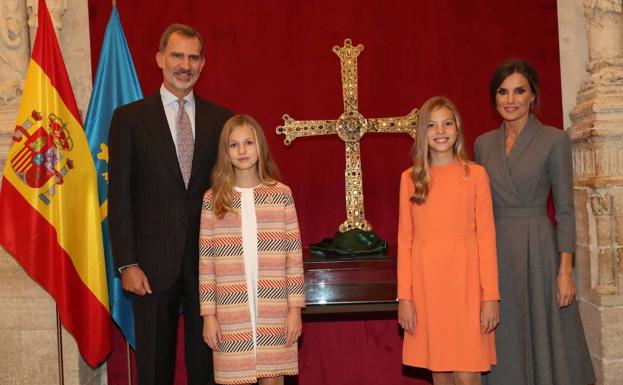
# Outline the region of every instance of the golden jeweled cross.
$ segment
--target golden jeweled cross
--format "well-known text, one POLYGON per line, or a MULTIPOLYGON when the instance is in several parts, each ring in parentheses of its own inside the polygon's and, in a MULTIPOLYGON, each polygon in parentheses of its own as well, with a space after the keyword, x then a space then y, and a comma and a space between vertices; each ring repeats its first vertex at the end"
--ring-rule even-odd
POLYGON ((357 57, 365 47, 361 44, 353 46, 350 39, 345 39, 343 47, 334 46, 333 50, 340 59, 344 108, 344 113, 336 120, 316 120, 296 121, 287 114, 283 116, 284 125, 276 128, 277 133, 285 135, 284 144, 289 145, 296 137, 336 134, 346 143, 346 157, 345 180, 347 219, 338 227, 341 233, 355 228, 370 231, 372 227, 365 218, 362 185, 362 177, 359 140, 367 132, 396 133, 407 133, 415 139, 418 110, 414 109, 405 117, 395 117, 366 119, 358 111, 358 92, 357 57))

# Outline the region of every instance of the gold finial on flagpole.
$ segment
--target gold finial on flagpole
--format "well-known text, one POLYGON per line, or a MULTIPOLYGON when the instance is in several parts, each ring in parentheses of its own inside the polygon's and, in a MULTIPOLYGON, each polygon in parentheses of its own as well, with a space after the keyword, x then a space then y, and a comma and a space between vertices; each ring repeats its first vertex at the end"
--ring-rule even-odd
POLYGON ((116 0, 112 0, 112 6, 115 7, 116 7, 116 0))

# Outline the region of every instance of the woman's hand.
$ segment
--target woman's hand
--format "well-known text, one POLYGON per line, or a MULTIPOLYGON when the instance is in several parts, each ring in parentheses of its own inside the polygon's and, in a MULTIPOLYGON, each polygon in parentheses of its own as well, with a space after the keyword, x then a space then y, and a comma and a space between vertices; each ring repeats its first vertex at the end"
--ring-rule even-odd
POLYGON ((572 273, 565 273, 563 274, 559 273, 556 280, 557 286, 557 297, 559 308, 562 308, 571 305, 575 296, 575 286, 573 281, 573 277, 572 273))
POLYGON ((500 319, 499 312, 499 302, 496 300, 490 300, 488 301, 482 301, 481 306, 481 332, 483 335, 487 334, 491 332, 496 328, 499 323, 500 319))
POLYGON ((292 344, 296 342, 302 332, 301 308, 289 308, 286 318, 285 326, 285 330, 286 342, 285 346, 288 347, 292 346, 292 344))
POLYGON ((398 309, 398 321, 401 326, 409 335, 413 336, 415 331, 416 323, 416 314, 414 305, 411 300, 399 300, 398 309))
POLYGON ((215 315, 208 315, 203 317, 203 338, 205 343, 214 351, 219 351, 218 346, 218 342, 220 342, 222 337, 219 325, 215 315))
POLYGON ((566 252, 560 252, 560 265, 556 280, 557 288, 557 297, 559 308, 562 308, 570 305, 574 300, 576 291, 573 279, 573 266, 572 262, 573 258, 573 254, 566 252))

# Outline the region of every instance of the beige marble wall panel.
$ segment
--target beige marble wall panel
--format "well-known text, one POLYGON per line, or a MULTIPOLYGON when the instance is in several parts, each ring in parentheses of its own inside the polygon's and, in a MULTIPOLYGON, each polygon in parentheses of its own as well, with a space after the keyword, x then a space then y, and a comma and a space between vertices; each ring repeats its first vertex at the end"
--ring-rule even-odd
POLYGON ((598 382, 598 385, 621 385, 623 377, 623 361, 611 361, 604 364, 604 371, 608 374, 607 378, 603 378, 603 382, 598 382))
POLYGON ((592 290, 591 264, 589 247, 586 245, 577 245, 574 260, 576 288, 577 288, 577 297, 582 301, 587 301, 594 302, 595 300, 592 290))
MULTIPOLYGON (((0 248, 0 306, 3 310, 0 314, 0 331, 16 331, 53 329, 56 321, 54 303, 48 294, 26 274, 13 258, 0 248)), ((0 346, 7 346, 2 343, 0 339, 0 346)))
POLYGON ((18 111, 17 109, 8 109, 4 110, 0 109, 0 170, 4 170, 4 166, 8 151, 12 141, 11 139, 15 128, 16 118, 18 111))
MULTIPOLYGON (((623 345, 619 339, 623 334, 623 307, 618 306, 614 307, 604 307, 602 310, 602 331, 603 339, 602 348, 603 356, 612 361, 621 361, 623 364, 623 345)), ((623 381, 623 377, 619 378, 623 381)))
POLYGON ((577 295, 580 301, 591 301, 591 291, 593 279, 591 275, 590 241, 589 220, 587 206, 588 208, 588 189, 584 188, 576 187, 574 193, 576 212, 576 251, 574 259, 575 275, 577 290, 577 295))
POLYGON ((574 200, 576 211, 576 243, 580 245, 588 245, 589 241, 588 224, 588 215, 587 210, 588 206, 587 199, 588 190, 584 188, 576 187, 574 190, 574 200))
POLYGON ((89 31, 89 24, 88 5, 86 1, 76 0, 68 0, 68 7, 66 12, 63 16, 63 29, 59 32, 61 48, 76 100, 83 120, 84 120, 92 90, 92 76, 89 31))
POLYGON ((10 271, 17 270, 21 270, 21 268, 13 258, 4 251, 4 249, 0 248, 0 272, 10 271))
MULTIPOLYGON (((51 298, 42 296, 35 298, 0 298, 0 304, 3 309, 11 309, 0 314, 0 331, 5 330, 21 331, 36 330, 52 329, 56 322, 55 305, 51 298)), ((2 341, 0 341, 0 346, 2 346, 2 341)))
POLYGON ((563 106, 564 127, 567 128, 571 126, 571 122, 569 114, 576 104, 576 96, 587 74, 586 69, 588 58, 587 35, 584 27, 584 8, 581 1, 571 0, 558 0, 558 26, 560 53, 562 102, 563 106))
POLYGON ((600 346, 602 338, 601 321, 601 309, 596 305, 584 302, 580 304, 580 311, 586 338, 588 343, 590 352, 594 359, 601 359, 601 351, 600 346))
POLYGON ((0 376, 3 385, 22 385, 20 381, 22 364, 20 354, 21 354, 20 349, 21 344, 19 332, 0 329, 0 343, 2 347, 0 350, 0 376))
MULTIPOLYGON (((57 344, 56 330, 19 331, 21 350, 19 355, 20 359, 20 384, 42 384, 48 384, 53 385, 58 381, 57 348, 57 344)), ((66 385, 77 385, 80 383, 74 379, 71 382, 67 381, 66 385)))
MULTIPOLYGON (((0 331, 0 340, 2 344, 0 351, 0 377, 2 385, 33 385, 54 384, 58 383, 58 366, 48 364, 54 362, 57 354, 56 349, 49 348, 55 345, 56 338, 54 330, 20 331, 0 331)), ((66 382, 66 384, 79 384, 79 382, 66 382)))
POLYGON ((608 373, 604 366, 605 361, 602 355, 603 350, 601 345, 603 340, 602 329, 602 310, 599 306, 589 302, 582 302, 580 305, 580 312, 585 333, 586 338, 590 353, 591 358, 597 381, 596 385, 604 385, 605 383, 604 375, 608 376, 608 373))
POLYGON ((0 109, 12 108, 18 105, 21 96, 23 92, 23 80, 30 54, 29 32, 26 23, 26 12, 25 1, 21 0, 1 0, 0 6, 0 109))
POLYGON ((63 360, 64 364, 64 376, 67 383, 84 384, 80 376, 81 361, 82 361, 74 339, 64 328, 62 332, 63 360))

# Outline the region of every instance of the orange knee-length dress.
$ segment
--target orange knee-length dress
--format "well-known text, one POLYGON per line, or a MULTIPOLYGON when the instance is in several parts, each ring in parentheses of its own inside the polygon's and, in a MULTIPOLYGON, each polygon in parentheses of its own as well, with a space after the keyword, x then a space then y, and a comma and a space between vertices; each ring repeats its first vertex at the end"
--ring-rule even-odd
POLYGON ((435 371, 462 371, 477 372, 488 371, 496 361, 494 332, 482 336, 480 322, 481 301, 499 300, 497 264, 494 221, 488 176, 483 167, 469 163, 467 174, 464 166, 458 163, 443 166, 432 166, 431 188, 425 203, 418 205, 409 201, 414 191, 410 169, 403 172, 401 177, 398 240, 398 298, 402 300, 413 300, 416 312, 416 324, 414 336, 404 333, 403 352, 403 364, 425 368, 435 371))

